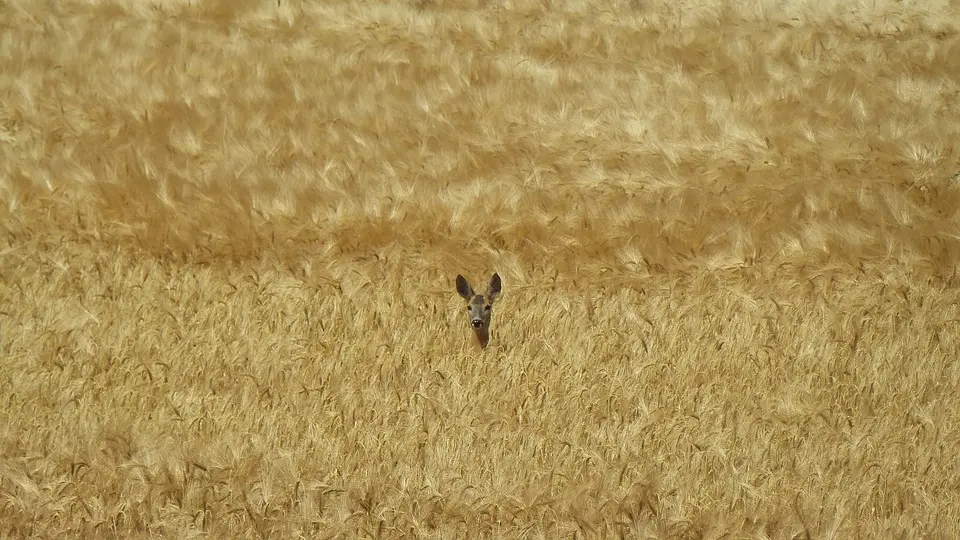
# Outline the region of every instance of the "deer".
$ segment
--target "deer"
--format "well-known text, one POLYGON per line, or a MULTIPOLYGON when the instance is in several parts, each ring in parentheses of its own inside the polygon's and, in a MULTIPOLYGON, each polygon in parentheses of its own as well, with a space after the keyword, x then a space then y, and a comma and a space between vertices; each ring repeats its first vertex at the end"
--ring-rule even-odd
POLYGON ((463 276, 458 274, 456 281, 456 288, 458 293, 467 303, 467 310, 470 322, 481 348, 485 348, 489 343, 492 306, 496 298, 500 295, 502 288, 501 277, 495 272, 489 283, 486 295, 476 294, 470 284, 463 276))

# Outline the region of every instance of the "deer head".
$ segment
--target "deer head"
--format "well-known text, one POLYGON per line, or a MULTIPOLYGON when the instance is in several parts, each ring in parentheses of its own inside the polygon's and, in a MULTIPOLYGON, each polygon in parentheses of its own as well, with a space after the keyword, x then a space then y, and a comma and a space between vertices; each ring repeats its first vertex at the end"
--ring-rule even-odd
POLYGON ((481 347, 486 347, 489 341, 489 330, 493 303, 501 292, 502 287, 500 275, 494 273, 490 281, 486 294, 476 294, 472 287, 462 275, 458 275, 456 280, 457 292, 467 301, 467 310, 471 326, 481 347))

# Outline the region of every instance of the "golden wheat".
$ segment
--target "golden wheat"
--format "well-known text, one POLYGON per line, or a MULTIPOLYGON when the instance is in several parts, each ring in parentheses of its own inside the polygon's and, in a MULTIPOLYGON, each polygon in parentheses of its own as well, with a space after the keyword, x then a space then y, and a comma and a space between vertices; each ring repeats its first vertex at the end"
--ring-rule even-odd
POLYGON ((602 1, 236 2, 7 0, 0 9, 0 537, 9 538, 355 538, 952 538, 960 536, 960 280, 960 8, 955 1, 602 1), (458 272, 479 283, 496 271, 504 278, 488 349, 478 349, 453 283, 458 272))

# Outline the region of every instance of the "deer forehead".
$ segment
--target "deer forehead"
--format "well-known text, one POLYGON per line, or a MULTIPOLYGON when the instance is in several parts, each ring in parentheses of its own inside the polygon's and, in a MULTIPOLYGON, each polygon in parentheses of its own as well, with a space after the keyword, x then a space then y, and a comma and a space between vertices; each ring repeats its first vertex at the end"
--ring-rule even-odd
POLYGON ((475 295, 471 302, 470 301, 471 305, 475 306, 479 306, 481 307, 487 305, 487 301, 483 295, 475 295))

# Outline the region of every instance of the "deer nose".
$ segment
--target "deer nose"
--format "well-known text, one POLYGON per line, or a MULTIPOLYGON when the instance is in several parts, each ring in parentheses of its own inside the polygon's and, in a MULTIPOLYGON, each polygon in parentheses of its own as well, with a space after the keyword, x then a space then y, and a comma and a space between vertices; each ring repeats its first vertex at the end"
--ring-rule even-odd
POLYGON ((473 319, 472 322, 472 326, 475 328, 479 328, 483 326, 483 324, 482 320, 478 319, 473 319))

